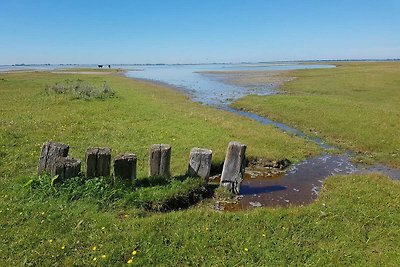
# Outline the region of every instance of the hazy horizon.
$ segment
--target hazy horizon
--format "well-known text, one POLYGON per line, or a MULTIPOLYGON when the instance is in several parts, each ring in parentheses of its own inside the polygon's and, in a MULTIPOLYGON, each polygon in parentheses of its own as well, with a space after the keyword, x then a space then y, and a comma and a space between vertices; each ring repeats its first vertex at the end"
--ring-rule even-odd
POLYGON ((242 62, 206 62, 172 63, 166 63, 162 62, 156 63, 108 63, 101 62, 95 63, 57 63, 59 62, 51 63, 28 63, 20 62, 9 64, 0 64, 0 66, 24 65, 28 66, 30 65, 34 66, 35 65, 39 66, 43 65, 105 65, 103 66, 111 65, 120 66, 127 65, 196 65, 229 64, 259 64, 290 63, 313 62, 325 62, 348 61, 400 61, 400 58, 384 58, 380 59, 374 58, 376 59, 370 58, 362 58, 358 59, 324 59, 302 60, 286 60, 264 61, 242 62))

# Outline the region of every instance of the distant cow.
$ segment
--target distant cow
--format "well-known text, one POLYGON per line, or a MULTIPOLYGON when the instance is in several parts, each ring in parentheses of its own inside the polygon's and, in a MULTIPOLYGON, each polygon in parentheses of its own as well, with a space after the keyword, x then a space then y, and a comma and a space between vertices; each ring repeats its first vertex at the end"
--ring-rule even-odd
POLYGON ((98 68, 103 68, 103 65, 98 65, 98 68))

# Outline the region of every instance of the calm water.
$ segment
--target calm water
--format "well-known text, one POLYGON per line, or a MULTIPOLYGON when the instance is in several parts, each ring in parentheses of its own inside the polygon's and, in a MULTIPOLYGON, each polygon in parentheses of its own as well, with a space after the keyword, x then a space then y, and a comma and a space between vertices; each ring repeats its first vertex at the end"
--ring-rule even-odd
POLYGON ((47 71, 59 69, 73 68, 90 67, 95 67, 95 65, 80 65, 76 64, 72 65, 62 65, 56 64, 58 65, 28 65, 20 66, 4 65, 0 65, 0 72, 13 71, 31 71, 29 70, 36 71, 47 71))
POLYGON ((298 69, 321 68, 330 68, 335 67, 330 65, 312 65, 290 64, 210 64, 206 65, 178 65, 156 66, 147 66, 139 67, 141 71, 128 71, 125 76, 143 79, 164 83, 179 89, 189 94, 194 101, 209 105, 220 107, 225 106, 231 102, 250 93, 262 95, 272 94, 276 92, 273 87, 269 86, 260 87, 255 91, 249 88, 223 83, 218 79, 211 76, 213 75, 206 75, 198 72, 207 71, 227 71, 250 70, 289 70, 298 69))

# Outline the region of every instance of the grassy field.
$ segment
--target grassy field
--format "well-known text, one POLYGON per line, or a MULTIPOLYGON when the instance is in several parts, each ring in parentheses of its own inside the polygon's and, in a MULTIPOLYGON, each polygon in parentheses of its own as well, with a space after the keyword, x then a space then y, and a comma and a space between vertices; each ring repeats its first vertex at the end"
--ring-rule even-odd
POLYGON ((213 148, 215 164, 222 163, 227 143, 234 139, 248 144, 248 156, 276 159, 286 158, 295 161, 320 152, 315 145, 282 133, 275 129, 232 114, 192 103, 185 96, 164 87, 117 76, 105 75, 31 73, 0 74, 0 235, 2 242, 0 246, 0 266, 119 266, 124 265, 147 266, 233 266, 362 265, 396 266, 400 259, 400 184, 382 176, 370 175, 332 177, 328 179, 318 200, 309 206, 273 209, 260 209, 249 212, 221 213, 212 210, 207 201, 186 210, 163 213, 149 212, 133 205, 112 203, 100 192, 108 192, 101 182, 90 188, 93 192, 71 199, 71 193, 50 188, 22 186, 34 175, 41 144, 48 139, 69 143, 71 156, 83 158, 87 146, 111 146, 114 155, 124 152, 136 152, 139 159, 139 178, 146 177, 147 148, 152 143, 171 143, 173 152, 172 169, 174 176, 185 172, 189 150, 195 146, 213 148), (115 97, 89 100, 75 99, 68 95, 46 95, 44 87, 67 79, 80 79, 99 86, 105 82, 115 91, 115 97))
POLYGON ((388 62, 386 63, 339 63, 336 69, 320 69, 291 71, 285 75, 297 77, 296 79, 283 84, 280 88, 285 94, 270 96, 249 96, 242 99, 233 104, 234 107, 249 110, 300 129, 307 133, 314 134, 340 147, 352 150, 358 153, 359 158, 364 161, 376 160, 400 168, 400 123, 400 62, 388 62))
POLYGON ((190 149, 194 147, 205 147, 214 150, 213 156, 215 164, 222 163, 228 142, 234 140, 248 144, 248 155, 268 159, 277 159, 286 158, 295 161, 318 152, 318 148, 300 139, 293 138, 270 127, 261 125, 248 119, 242 118, 223 111, 217 111, 189 101, 186 96, 164 87, 117 76, 107 76, 76 74, 54 74, 36 73, 0 74, 0 105, 1 119, 0 140, 1 174, 6 178, 18 175, 28 175, 34 173, 42 143, 47 140, 63 142, 70 145, 70 156, 83 159, 87 147, 100 146, 110 146, 114 155, 126 152, 135 152, 138 156, 139 177, 147 174, 147 156, 149 145, 159 143, 166 143, 172 145, 172 172, 176 175, 182 174, 186 169, 190 149), (117 93, 113 99, 87 101, 79 99, 72 99, 68 96, 46 95, 44 88, 57 82, 66 81, 79 79, 91 83, 101 85, 105 81, 117 93))

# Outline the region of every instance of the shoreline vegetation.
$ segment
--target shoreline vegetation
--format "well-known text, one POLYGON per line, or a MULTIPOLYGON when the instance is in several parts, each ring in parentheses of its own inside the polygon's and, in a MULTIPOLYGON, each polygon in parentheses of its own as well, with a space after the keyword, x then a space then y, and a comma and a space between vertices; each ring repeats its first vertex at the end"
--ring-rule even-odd
MULTIPOLYGON (((283 133, 276 129, 233 114, 194 103, 181 93, 159 85, 120 76, 115 73, 109 75, 41 72, 12 73, 0 73, 0 177, 0 232, 3 242, 0 248, 0 266, 25 265, 52 266, 90 265, 110 266, 130 264, 140 266, 158 265, 173 266, 201 265, 208 266, 242 266, 323 265, 376 265, 395 266, 400 260, 400 212, 400 183, 377 174, 334 176, 327 179, 317 200, 310 205, 285 208, 268 208, 249 211, 220 213, 212 209, 212 204, 206 201, 185 210, 165 213, 155 213, 132 207, 111 206, 99 207, 91 196, 70 200, 67 194, 57 197, 47 196, 22 186, 35 171, 41 144, 47 140, 65 142, 71 146, 71 156, 81 158, 88 146, 110 146, 114 155, 130 151, 138 154, 138 178, 146 177, 147 151, 150 144, 164 142, 172 145, 172 175, 179 175, 185 172, 189 152, 192 147, 207 147, 214 151, 213 163, 219 165, 223 160, 227 143, 233 139, 248 144, 248 156, 270 159, 287 158, 294 162, 321 152, 320 148, 309 142, 283 133), (107 82, 118 97, 89 101, 45 95, 44 86, 68 79, 81 79, 98 87, 107 82)), ((316 82, 314 89, 326 84, 326 79, 316 83, 319 74, 322 78, 324 70, 308 72, 295 71, 297 79, 283 84, 289 95, 267 97, 288 97, 296 91, 287 86, 293 83, 303 84, 309 98, 313 95, 308 91, 311 82, 316 82)), ((384 85, 388 87, 377 101, 394 113, 396 98, 384 103, 383 98, 393 97, 391 87, 398 79, 389 75, 384 85)), ((363 99, 369 108, 378 95, 368 94, 371 99, 363 99)), ((282 112, 283 105, 274 106, 274 111, 282 112)), ((353 91, 348 98, 355 101, 357 93, 353 91)), ((305 116, 305 110, 296 109, 300 115, 305 116)), ((370 81, 360 88, 370 88, 370 81)), ((265 106, 261 96, 260 110, 265 106)), ((364 72, 360 66, 357 72, 364 72)), ((380 75, 375 76, 381 82, 380 75)))

